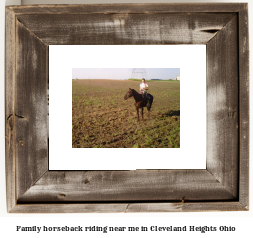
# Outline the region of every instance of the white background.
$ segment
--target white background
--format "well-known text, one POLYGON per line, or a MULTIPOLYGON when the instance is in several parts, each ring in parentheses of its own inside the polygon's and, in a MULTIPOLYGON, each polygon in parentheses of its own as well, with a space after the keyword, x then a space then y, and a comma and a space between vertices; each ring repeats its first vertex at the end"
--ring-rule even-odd
MULTIPOLYGON (((51 45, 49 49, 49 141, 49 170, 123 170, 146 169, 206 169, 206 45, 165 45, 135 46, 127 45, 117 46, 106 45, 96 46, 59 46, 51 45), (109 148, 72 148, 72 68, 84 68, 89 68, 180 68, 180 148, 145 148, 140 149, 130 148, 119 148, 115 149, 109 148), (137 53, 143 57, 131 57, 137 53), (59 116, 64 112, 64 116, 59 120, 59 116), (95 52, 99 52, 99 58, 95 52)), ((129 99, 129 104, 132 104, 133 99, 129 99)))
MULTIPOLYGON (((0 150, 0 192, 0 224, 1 234, 4 237, 20 236, 18 237, 36 237, 34 233, 15 233, 15 226, 19 225, 28 226, 34 225, 41 226, 50 224, 51 226, 62 225, 105 225, 137 226, 155 224, 161 226, 175 225, 179 226, 184 225, 218 225, 237 226, 237 232, 233 233, 207 233, 203 234, 199 233, 174 233, 173 237, 196 237, 225 237, 235 238, 242 237, 250 237, 253 235, 252 226, 253 214, 252 195, 252 177, 251 175, 250 194, 250 212, 231 212, 177 213, 140 213, 118 214, 6 214, 5 174, 5 152, 4 123, 5 119, 4 112, 4 28, 4 9, 5 5, 20 4, 20 1, 14 0, 0 2, 1 18, 1 23, 0 28, 1 36, 0 40, 1 60, 0 68, 1 76, 0 82, 1 94, 1 101, 0 106, 1 114, 0 133, 1 137, 0 150)), ((208 2, 249 2, 249 27, 251 33, 253 24, 252 19, 253 10, 252 9, 252 1, 236 0, 231 0, 213 1, 209 0, 208 2)), ((90 3, 92 0, 84 1, 63 1, 59 0, 43 1, 34 1, 22 1, 25 3, 32 3, 36 4, 47 3, 90 3)), ((113 0, 102 1, 94 0, 93 3, 107 3, 154 2, 156 1, 129 1, 125 0, 111 1, 113 0)), ((169 237, 173 233, 147 233, 146 236, 154 237, 154 235, 164 237, 169 237)), ((52 233, 50 234, 40 234, 40 237, 54 237, 58 234, 65 237, 62 233, 52 233)), ((176 1, 179 2, 207 2, 205 1, 190 0, 192 1, 176 1)), ((122 233, 121 236, 129 237, 129 233, 122 233)), ((86 233, 81 233, 76 237, 84 237, 86 233)), ((130 234, 135 237, 140 236, 140 233, 130 234)), ((253 43, 251 34, 250 35, 250 46, 253 43)), ((159 2, 177 2, 167 0, 165 1, 160 0, 159 2)), ((250 170, 252 175, 252 163, 250 163, 250 170)), ((96 237, 103 234, 95 233, 96 237)), ((249 89, 252 91, 252 82, 249 89)), ((250 140, 250 145, 252 148, 252 140, 250 140)), ((114 236, 120 236, 116 232, 114 236)), ((249 57, 252 59, 252 52, 249 57)), ((92 237, 92 235, 86 235, 88 237, 92 237)), ((252 72, 252 63, 250 72, 252 72)), ((253 127, 251 125, 250 133, 253 127)), ((251 106, 253 103, 251 99, 251 106)), ((112 236, 113 232, 109 235, 112 236)))

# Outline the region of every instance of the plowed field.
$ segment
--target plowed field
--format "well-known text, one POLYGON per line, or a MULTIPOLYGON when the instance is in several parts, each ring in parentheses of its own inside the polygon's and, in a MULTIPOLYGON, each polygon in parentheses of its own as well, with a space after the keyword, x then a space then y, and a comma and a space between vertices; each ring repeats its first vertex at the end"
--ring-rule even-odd
POLYGON ((154 99, 149 117, 147 108, 144 108, 144 120, 141 119, 141 112, 139 122, 137 122, 137 115, 133 98, 129 98, 128 100, 124 100, 124 96, 130 87, 139 92, 140 81, 122 80, 72 80, 72 147, 75 148, 165 148, 180 148, 180 81, 147 81, 149 88, 149 93, 153 95, 154 99))

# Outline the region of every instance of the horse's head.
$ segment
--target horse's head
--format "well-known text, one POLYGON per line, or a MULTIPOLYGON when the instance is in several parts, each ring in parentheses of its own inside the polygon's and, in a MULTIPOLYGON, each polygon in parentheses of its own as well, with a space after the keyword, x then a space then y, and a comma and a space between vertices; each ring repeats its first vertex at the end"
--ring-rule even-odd
POLYGON ((124 97, 125 101, 126 100, 134 95, 133 94, 131 87, 130 89, 129 87, 129 90, 124 97))

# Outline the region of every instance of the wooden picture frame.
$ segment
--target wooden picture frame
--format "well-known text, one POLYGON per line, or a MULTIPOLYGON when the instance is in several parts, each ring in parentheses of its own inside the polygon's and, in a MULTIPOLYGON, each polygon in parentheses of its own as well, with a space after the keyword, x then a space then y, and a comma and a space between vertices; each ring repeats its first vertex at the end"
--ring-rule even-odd
POLYGON ((6 170, 7 192, 7 210, 12 213, 81 212, 146 212, 227 211, 247 211, 249 202, 249 68, 248 9, 247 3, 201 3, 199 4, 133 4, 101 5, 61 5, 15 6, 6 7, 6 110, 5 114, 6 126, 6 170), (160 44, 206 44, 207 53, 207 141, 206 170, 147 170, 125 171, 48 171, 48 165, 47 102, 49 45, 71 45, 160 44), (159 28, 160 35, 155 34, 157 27, 159 28), (112 23, 109 27, 108 22, 112 23))

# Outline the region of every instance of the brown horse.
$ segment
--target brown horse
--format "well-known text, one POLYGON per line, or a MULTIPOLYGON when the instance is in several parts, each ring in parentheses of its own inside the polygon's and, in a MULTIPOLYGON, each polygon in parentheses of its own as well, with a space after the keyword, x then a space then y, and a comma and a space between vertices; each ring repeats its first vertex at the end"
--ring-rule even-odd
MULTIPOLYGON (((141 108, 142 110, 142 118, 143 120, 143 108, 146 106, 149 113, 150 111, 153 101, 153 96, 150 94, 148 94, 149 98, 149 105, 147 105, 147 103, 146 99, 144 99, 142 95, 137 92, 133 89, 129 88, 129 90, 124 97, 125 101, 126 100, 131 97, 134 97, 135 101, 135 105, 137 112, 137 121, 139 121, 139 108, 141 108)), ((148 116, 149 114, 148 112, 148 116)))

